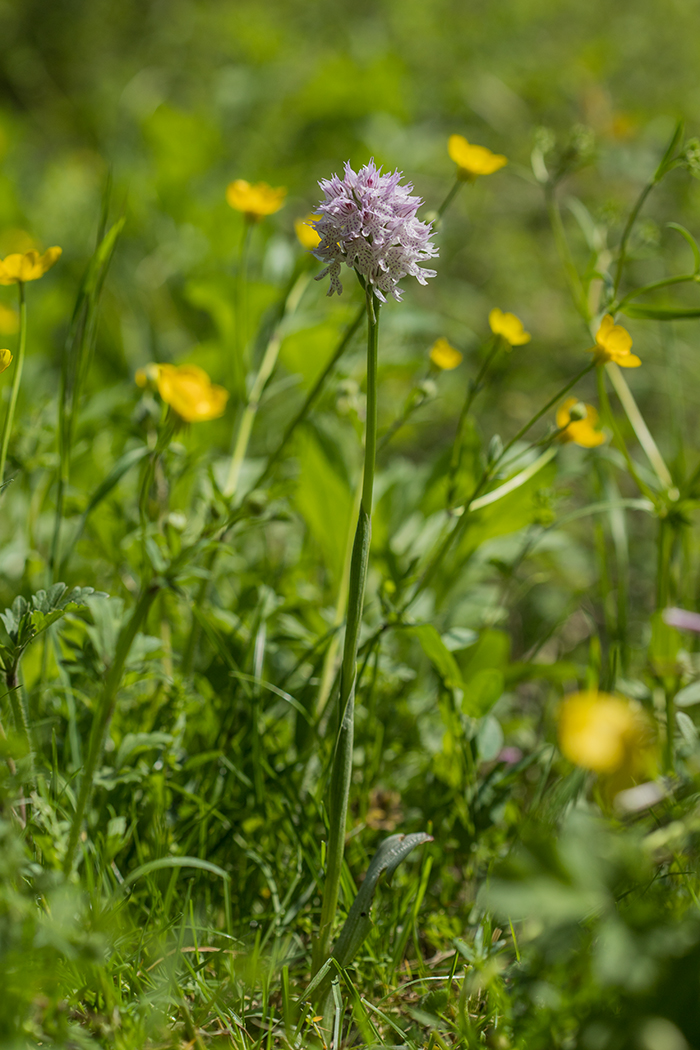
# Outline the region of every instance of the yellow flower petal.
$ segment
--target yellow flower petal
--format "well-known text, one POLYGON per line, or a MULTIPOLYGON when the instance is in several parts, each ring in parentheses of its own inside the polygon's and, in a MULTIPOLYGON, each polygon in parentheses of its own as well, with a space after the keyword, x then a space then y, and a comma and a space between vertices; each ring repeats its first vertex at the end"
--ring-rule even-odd
POLYGON ((584 404, 586 415, 583 419, 571 419, 571 412, 574 405, 579 404, 579 399, 572 395, 558 409, 556 415, 556 423, 561 432, 558 436, 558 440, 562 442, 572 442, 584 448, 592 448, 601 445, 606 439, 604 434, 596 428, 598 420, 598 412, 592 405, 584 404))
POLYGON ((226 191, 227 202, 233 208, 244 213, 247 220, 254 222, 265 216, 275 213, 283 206, 287 191, 285 187, 273 188, 265 183, 251 184, 241 178, 229 184, 226 191))
POLYGON ((498 308, 493 308, 489 314, 489 324, 493 333, 501 336, 511 347, 527 344, 531 339, 531 335, 525 331, 523 324, 517 316, 511 313, 505 313, 498 308))
POLYGON ((630 353, 617 358, 613 358, 619 366, 628 368, 639 367, 642 363, 640 358, 634 354, 630 353))
POLYGON ((11 352, 7 349, 0 349, 0 372, 5 371, 9 366, 13 360, 13 356, 11 352))
POLYGON ((162 399, 186 422, 208 421, 219 417, 224 413, 229 395, 225 389, 212 383, 206 371, 194 365, 175 366, 171 365, 159 365, 156 381, 159 393, 162 399))
POLYGON ((33 249, 23 253, 13 253, 0 260, 0 284, 7 285, 39 279, 53 266, 62 253, 62 248, 55 246, 50 248, 42 255, 37 251, 33 249))
POLYGON ((459 366, 463 359, 462 353, 452 346, 445 337, 440 337, 435 342, 431 348, 429 354, 431 362, 438 368, 445 371, 452 370, 459 366))
POLYGON ((616 325, 611 315, 606 314, 603 318, 596 334, 596 345, 590 350, 594 353, 597 364, 602 364, 612 361, 623 367, 640 367, 641 361, 636 355, 631 353, 632 338, 624 327, 616 325))
POLYGON ((311 251, 317 247, 320 242, 321 238, 315 229, 310 224, 320 218, 320 215, 314 214, 309 214, 303 219, 297 218, 294 223, 295 232, 300 243, 304 248, 311 251))
POLYGON ((448 144, 448 151, 451 158, 458 166, 458 178, 465 180, 472 180, 479 176, 493 173, 507 164, 507 159, 504 155, 495 154, 486 147, 470 144, 463 136, 455 134, 449 137, 448 144))
POLYGON ((565 757, 580 767, 604 775, 618 775, 618 785, 649 775, 654 766, 655 752, 650 726, 642 709, 638 704, 624 698, 589 690, 568 696, 563 702, 558 713, 558 735, 560 748, 565 757))

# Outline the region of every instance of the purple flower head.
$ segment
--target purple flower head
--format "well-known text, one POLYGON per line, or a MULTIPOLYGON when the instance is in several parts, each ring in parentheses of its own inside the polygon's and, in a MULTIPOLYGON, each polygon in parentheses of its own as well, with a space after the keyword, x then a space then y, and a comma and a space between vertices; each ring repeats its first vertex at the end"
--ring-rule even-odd
POLYGON ((423 203, 420 197, 409 195, 413 185, 399 185, 403 173, 381 174, 373 159, 356 173, 347 162, 343 180, 335 175, 319 184, 326 197, 316 208, 321 217, 312 224, 322 240, 312 254, 327 265, 316 279, 330 275, 329 295, 342 292, 340 272, 342 262, 358 271, 371 286, 379 299, 384 303, 388 293, 400 302, 403 294, 397 286, 400 279, 410 274, 425 286, 426 278, 436 276, 436 271, 419 267, 418 263, 437 256, 438 251, 431 241, 432 226, 415 218, 418 207, 423 203))

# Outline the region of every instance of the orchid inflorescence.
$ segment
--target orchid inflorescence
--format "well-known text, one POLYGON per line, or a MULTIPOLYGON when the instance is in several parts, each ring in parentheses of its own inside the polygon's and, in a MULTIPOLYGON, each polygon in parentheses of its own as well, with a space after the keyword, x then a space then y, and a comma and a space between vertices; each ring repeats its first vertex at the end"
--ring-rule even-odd
POLYGON ((402 173, 382 174, 372 159, 356 173, 347 161, 342 180, 337 174, 318 183, 326 196, 316 209, 321 216, 312 224, 321 239, 314 251, 315 256, 327 265, 316 279, 330 275, 329 295, 342 292, 340 276, 342 262, 356 270, 382 303, 388 295, 401 302, 402 292, 397 283, 405 276, 413 276, 424 286, 427 278, 436 276, 436 271, 417 265, 439 254, 431 240, 432 224, 420 221, 415 215, 423 199, 411 195, 412 185, 401 185, 402 173))

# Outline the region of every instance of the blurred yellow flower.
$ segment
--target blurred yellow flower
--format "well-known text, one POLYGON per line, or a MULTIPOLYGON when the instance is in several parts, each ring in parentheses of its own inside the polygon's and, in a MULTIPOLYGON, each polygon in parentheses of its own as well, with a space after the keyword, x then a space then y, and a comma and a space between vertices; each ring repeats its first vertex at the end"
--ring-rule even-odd
POLYGON ((55 246, 50 248, 42 255, 37 251, 32 249, 24 253, 16 253, 6 256, 4 260, 0 260, 0 285, 8 285, 40 279, 55 263, 62 253, 62 248, 55 246))
POLYGON ((13 356, 11 352, 7 349, 0 349, 0 372, 5 371, 9 366, 13 360, 13 356))
POLYGON ((440 337, 435 342, 431 348, 429 354, 431 362, 438 368, 445 371, 452 370, 459 366, 463 359, 462 353, 452 346, 445 337, 440 337))
POLYGON ((458 165, 457 178, 463 181, 473 181, 479 176, 494 173, 508 163, 507 159, 504 155, 495 154, 486 147, 470 144, 462 135, 454 134, 449 137, 448 144, 449 157, 458 165))
POLYGON ((561 432, 558 436, 558 440, 565 442, 572 442, 584 448, 590 448, 598 446, 605 442, 605 435, 597 428, 598 418, 598 411, 592 406, 579 401, 577 397, 571 396, 558 409, 556 415, 556 423, 561 432), (579 406, 576 411, 573 406, 579 406))
POLYGON ((594 353, 597 365, 612 361, 622 367, 637 367, 641 365, 641 361, 636 355, 631 353, 632 339, 624 327, 615 324, 612 316, 606 313, 596 334, 596 345, 588 351, 594 353))
POLYGON ((656 749, 652 729, 640 705, 625 698, 589 690, 565 697, 558 714, 558 736, 560 748, 565 757, 577 766, 611 778, 616 790, 620 790, 636 782, 653 776, 656 768, 656 749))
POLYGON ((19 328, 19 317, 17 312, 11 308, 0 303, 0 334, 15 334, 19 328))
POLYGON ((194 365, 150 364, 136 372, 135 379, 138 386, 144 387, 151 383, 156 386, 163 401, 170 406, 181 419, 189 423, 216 419, 224 413, 229 394, 223 387, 213 384, 205 371, 194 365))
POLYGON ((227 186, 226 195, 227 202, 233 209, 243 212, 248 222, 257 222, 263 217, 274 213, 282 208, 287 192, 285 187, 273 188, 265 183, 258 183, 253 185, 242 179, 236 179, 227 186))
POLYGON ((294 223, 295 231, 300 244, 306 249, 312 251, 320 243, 321 237, 317 232, 310 224, 321 217, 319 215, 311 213, 303 219, 297 218, 294 223))
POLYGON ((505 313, 498 308, 493 308, 489 314, 489 324, 493 333, 500 336, 512 347, 527 344, 531 339, 531 335, 525 331, 522 323, 518 317, 511 313, 505 313))

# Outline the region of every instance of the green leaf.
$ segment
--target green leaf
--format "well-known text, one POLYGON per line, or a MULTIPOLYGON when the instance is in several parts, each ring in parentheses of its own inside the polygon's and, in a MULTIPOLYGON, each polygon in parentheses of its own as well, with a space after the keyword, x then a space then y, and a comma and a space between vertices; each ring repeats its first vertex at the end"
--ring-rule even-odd
MULTIPOLYGON (((299 435, 298 447, 299 451, 300 473, 295 499, 296 504, 305 521, 314 544, 320 551, 326 565, 334 580, 339 581, 342 574, 353 507, 353 497, 345 480, 334 467, 316 437, 308 431, 299 435)), ((352 522, 352 529, 357 522, 352 522)))
POLYGON ((226 882, 230 881, 230 874, 214 863, 194 857, 186 856, 182 857, 165 857, 151 861, 139 866, 124 879, 123 887, 127 887, 143 876, 159 870, 179 868, 194 868, 206 871, 218 876, 226 882))
POLYGON ((690 717, 683 712, 676 712, 676 721, 685 742, 688 747, 695 749, 698 745, 698 730, 690 717))
POLYGON ((473 676, 464 686, 464 694, 462 702, 462 710, 464 714, 474 718, 481 718, 486 715, 503 693, 504 689, 504 676, 501 670, 494 668, 486 668, 473 676))
POLYGON ((650 306, 632 303, 628 303, 621 307, 621 312, 634 319, 652 319, 664 321, 695 319, 700 317, 700 308, 686 308, 670 306, 650 306))
POLYGON ((680 690, 675 696, 674 701, 676 707, 685 708, 700 703, 700 680, 697 680, 680 690))
POLYGON ((361 886, 350 909, 345 923, 331 953, 341 967, 347 967, 351 962, 370 931, 371 927, 370 911, 378 883, 385 874, 389 879, 402 860, 418 845, 432 841, 432 836, 422 832, 410 834, 395 834, 384 840, 373 857, 361 886))
POLYGON ((700 249, 695 239, 689 231, 679 223, 673 222, 668 222, 665 226, 680 233, 689 245, 693 254, 694 262, 694 272, 697 274, 700 270, 700 249))
POLYGON ((407 629, 418 638, 421 647, 433 666, 448 688, 463 688, 462 676, 457 661, 443 641, 435 627, 429 624, 418 625, 407 629))

